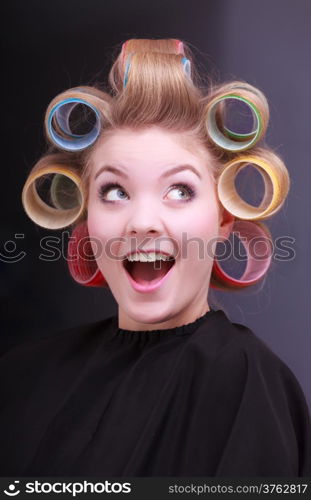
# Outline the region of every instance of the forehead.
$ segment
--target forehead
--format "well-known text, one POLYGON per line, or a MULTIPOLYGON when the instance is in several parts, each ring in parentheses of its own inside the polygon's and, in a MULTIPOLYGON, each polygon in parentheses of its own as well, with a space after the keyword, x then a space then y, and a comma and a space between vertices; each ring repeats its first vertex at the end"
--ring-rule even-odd
POLYGON ((109 163, 117 164, 123 167, 136 170, 142 168, 144 172, 156 169, 165 169, 171 166, 188 163, 193 165, 200 169, 201 173, 206 169, 210 158, 208 152, 195 139, 184 132, 180 133, 168 131, 155 127, 151 127, 140 131, 126 130, 118 130, 111 132, 107 135, 100 138, 95 148, 90 157, 91 164, 94 176, 103 164, 109 163))

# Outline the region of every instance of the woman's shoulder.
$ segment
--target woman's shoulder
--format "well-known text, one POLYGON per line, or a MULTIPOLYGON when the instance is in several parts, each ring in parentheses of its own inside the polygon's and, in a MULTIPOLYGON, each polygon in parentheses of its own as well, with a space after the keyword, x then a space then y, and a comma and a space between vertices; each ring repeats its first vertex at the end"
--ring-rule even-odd
POLYGON ((200 353, 208 372, 208 375, 226 384, 238 379, 245 387, 244 396, 254 398, 270 398, 272 405, 280 404, 280 406, 299 405, 304 411, 308 411, 306 399, 300 384, 292 369, 273 351, 271 347, 250 328, 240 323, 232 322, 224 311, 217 310, 213 323, 206 322, 196 331, 191 343, 194 351, 200 353))
POLYGON ((212 327, 207 323, 198 329, 192 343, 195 354, 203 353, 201 365, 204 369, 200 382, 202 386, 202 396, 207 402, 206 413, 208 413, 211 400, 226 412, 230 416, 230 431, 226 448, 219 467, 218 474, 225 475, 230 471, 247 470, 248 463, 251 470, 258 470, 258 464, 271 462, 270 470, 277 470, 273 460, 286 461, 287 470, 295 471, 294 475, 311 475, 311 432, 310 411, 303 391, 294 373, 284 361, 260 338, 248 327, 239 323, 231 322, 223 311, 217 311, 217 319, 212 327), (248 443, 248 449, 254 450, 251 456, 247 453, 241 442, 248 443))
POLYGON ((14 412, 14 408, 20 408, 21 402, 28 398, 34 398, 41 401, 45 392, 62 391, 61 386, 70 386, 74 381, 86 368, 91 363, 112 323, 114 317, 110 317, 103 320, 61 330, 55 333, 45 335, 41 338, 33 338, 19 344, 8 351, 0 357, 0 377, 3 382, 0 387, 0 406, 14 412))
POLYGON ((193 343, 212 360, 220 361, 223 358, 231 357, 236 359, 243 357, 254 365, 259 366, 260 364, 267 369, 278 367, 280 370, 291 371, 282 359, 274 352, 270 346, 249 327, 243 324, 231 321, 226 313, 222 310, 217 310, 208 322, 207 321, 200 325, 193 337, 193 343))

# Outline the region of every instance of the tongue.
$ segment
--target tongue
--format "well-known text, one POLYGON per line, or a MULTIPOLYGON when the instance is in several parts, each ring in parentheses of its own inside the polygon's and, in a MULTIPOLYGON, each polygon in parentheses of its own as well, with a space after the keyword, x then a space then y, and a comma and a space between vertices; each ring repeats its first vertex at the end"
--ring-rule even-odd
POLYGON ((143 285, 161 279, 169 270, 172 266, 174 262, 162 261, 160 265, 158 260, 156 263, 153 262, 133 262, 130 270, 130 274, 136 282, 143 285), (157 268, 155 269, 155 263, 157 268))

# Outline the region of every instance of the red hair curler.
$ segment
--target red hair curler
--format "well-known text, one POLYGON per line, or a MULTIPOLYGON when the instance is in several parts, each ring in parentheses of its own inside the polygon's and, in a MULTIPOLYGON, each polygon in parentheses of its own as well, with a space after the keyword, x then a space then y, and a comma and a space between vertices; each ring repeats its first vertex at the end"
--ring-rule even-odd
POLYGON ((78 283, 82 285, 89 286, 107 287, 109 286, 98 267, 93 253, 86 222, 83 222, 75 227, 72 233, 68 244, 67 261, 70 273, 73 279, 78 283))

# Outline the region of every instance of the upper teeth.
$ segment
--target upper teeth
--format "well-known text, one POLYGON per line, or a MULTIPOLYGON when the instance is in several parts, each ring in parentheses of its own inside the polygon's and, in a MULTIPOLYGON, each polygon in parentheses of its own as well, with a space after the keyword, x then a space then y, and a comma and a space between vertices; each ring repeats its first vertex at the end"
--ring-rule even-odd
POLYGON ((127 260, 131 261, 152 262, 158 260, 163 260, 165 261, 170 260, 174 257, 166 255, 159 253, 151 252, 149 253, 135 253, 127 256, 127 260))

